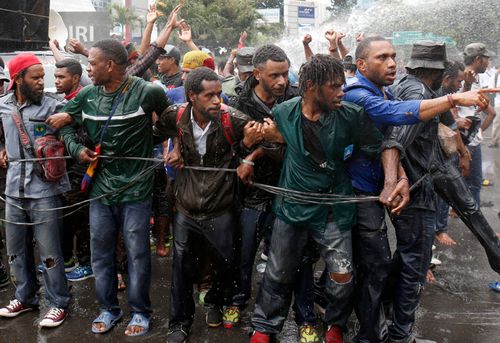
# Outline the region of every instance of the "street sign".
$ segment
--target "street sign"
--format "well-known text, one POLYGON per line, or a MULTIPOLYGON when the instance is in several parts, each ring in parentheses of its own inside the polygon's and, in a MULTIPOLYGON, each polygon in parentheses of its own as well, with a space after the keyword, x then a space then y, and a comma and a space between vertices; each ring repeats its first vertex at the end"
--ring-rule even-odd
POLYGON ((315 17, 315 9, 314 7, 298 6, 298 18, 309 18, 314 19, 315 17))
POLYGON ((423 40, 431 40, 442 43, 446 43, 448 45, 456 45, 456 43, 451 37, 436 35, 432 33, 426 33, 419 31, 394 31, 393 34, 393 42, 392 40, 393 45, 411 45, 418 41, 423 40))

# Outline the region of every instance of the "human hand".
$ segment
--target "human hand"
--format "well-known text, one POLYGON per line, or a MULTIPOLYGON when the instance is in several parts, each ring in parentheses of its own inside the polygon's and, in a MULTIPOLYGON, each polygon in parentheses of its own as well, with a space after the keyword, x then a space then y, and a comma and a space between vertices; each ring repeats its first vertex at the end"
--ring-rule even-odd
POLYGON ((331 44, 335 43, 336 45, 337 37, 337 32, 332 29, 328 29, 325 33, 325 37, 330 43, 331 44))
POLYGON ((237 174, 243 183, 247 185, 250 184, 254 174, 254 167, 248 163, 244 163, 242 162, 237 168, 237 174))
POLYGON ((356 41, 359 42, 360 42, 365 39, 364 34, 364 32, 359 32, 356 36, 356 41))
POLYGON ((179 24, 179 28, 180 28, 178 33, 179 39, 186 43, 192 41, 192 33, 190 25, 186 22, 185 21, 181 21, 179 24))
POLYGON ((263 126, 261 123, 254 121, 250 121, 245 125, 244 130, 244 135, 243 144, 248 148, 262 141, 264 135, 263 134, 263 126))
POLYGON ((159 13, 157 10, 157 8, 156 3, 154 3, 149 6, 147 15, 146 16, 146 20, 147 24, 154 24, 158 18, 159 17, 159 13))
POLYGON ((52 39, 50 40, 49 41, 49 46, 51 49, 55 49, 60 50, 60 46, 58 41, 56 39, 52 39))
POLYGON ((264 138, 267 142, 274 143, 281 143, 279 144, 285 143, 285 141, 283 137, 279 131, 276 124, 273 120, 269 118, 265 118, 264 121, 263 128, 264 138))
POLYGON ((174 140, 174 145, 173 150, 163 155, 164 164, 167 165, 167 164, 177 169, 181 169, 184 167, 184 163, 181 152, 180 145, 178 141, 179 140, 174 140))
POLYGON ((6 168, 8 164, 8 160, 7 153, 5 149, 1 149, 0 152, 0 167, 5 168, 6 168))
POLYGON ((459 169, 462 175, 462 176, 466 177, 469 176, 470 172, 470 165, 471 157, 470 152, 469 152, 466 147, 466 152, 460 155, 459 164, 459 169))
POLYGON ((410 200, 410 195, 408 178, 400 178, 399 182, 392 183, 388 183, 384 184, 384 188, 379 196, 379 200, 382 204, 390 209, 392 215, 398 215, 404 207, 406 207, 410 200))
POLYGON ((337 32, 336 37, 336 41, 337 45, 343 44, 342 41, 343 38, 346 37, 346 34, 341 32, 337 32))
POLYGON ((84 45, 77 39, 73 38, 69 40, 68 45, 68 50, 73 53, 78 54, 85 55, 83 56, 88 56, 88 52, 84 45))
POLYGON ((181 20, 178 20, 177 16, 184 4, 184 2, 182 2, 174 8, 170 14, 167 21, 167 25, 166 26, 171 28, 172 29, 178 27, 181 20))
POLYGON ((488 107, 489 103, 489 97, 486 95, 489 93, 493 93, 500 92, 500 89, 491 88, 493 89, 489 89, 471 90, 466 92, 458 93, 454 93, 452 96, 453 101, 458 105, 463 106, 477 106, 483 111, 488 107))
POLYGON ((303 41, 303 45, 308 45, 310 44, 312 40, 312 36, 310 34, 306 34, 304 37, 302 43, 303 41))
POLYGON ((79 154, 79 161, 85 163, 91 163, 96 161, 97 159, 97 153, 85 147, 79 154))
POLYGON ((70 124, 73 122, 73 118, 67 113, 61 112, 63 113, 56 113, 48 117, 45 122, 46 124, 55 128, 58 129, 70 124))
POLYGON ((473 84, 476 80, 476 75, 475 71, 471 70, 472 69, 468 69, 464 71, 464 83, 469 85, 473 84))
POLYGON ((460 118, 455 119, 456 124, 459 129, 464 129, 468 130, 470 127, 472 123, 471 119, 465 118, 460 117, 460 118))

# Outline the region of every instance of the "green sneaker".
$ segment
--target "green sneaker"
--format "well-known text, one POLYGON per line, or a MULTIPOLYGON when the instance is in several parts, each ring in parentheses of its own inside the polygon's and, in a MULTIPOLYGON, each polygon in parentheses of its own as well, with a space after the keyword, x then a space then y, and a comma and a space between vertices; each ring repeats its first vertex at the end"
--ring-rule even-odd
POLYGON ((299 342, 302 343, 322 343, 323 341, 319 336, 317 331, 315 327, 312 325, 301 325, 299 328, 299 342))
POLYGON ((227 306, 225 309, 223 316, 223 325, 226 329, 230 329, 237 325, 240 321, 240 308, 237 306, 227 306))
POLYGON ((73 271, 77 266, 77 262, 76 257, 72 256, 68 261, 64 261, 65 273, 68 273, 73 271))

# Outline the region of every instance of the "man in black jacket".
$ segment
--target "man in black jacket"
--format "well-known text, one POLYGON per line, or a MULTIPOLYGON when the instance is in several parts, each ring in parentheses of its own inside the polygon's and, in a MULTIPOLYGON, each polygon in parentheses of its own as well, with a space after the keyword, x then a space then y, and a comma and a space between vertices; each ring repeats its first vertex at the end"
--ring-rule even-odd
MULTIPOLYGON (((420 184, 411 195, 410 204, 397 216, 392 219, 396 229, 397 241, 397 249, 392 263, 397 276, 394 293, 400 295, 394 297, 394 312, 392 324, 389 328, 389 342, 407 343, 415 342, 412 331, 415 320, 415 312, 419 302, 431 256, 431 249, 434 237, 436 193, 453 207, 467 226, 473 232, 485 249, 492 269, 500 273, 500 242, 479 209, 460 172, 447 159, 438 139, 439 117, 426 122, 390 128, 386 133, 382 149, 398 147, 404 153, 403 166, 411 184, 421 180, 420 184), (400 251, 404 251, 406 259, 401 258, 400 251)), ((410 61, 406 66, 408 73, 395 88, 394 95, 404 100, 415 100, 432 99, 437 97, 435 91, 440 88, 446 61, 445 45, 429 41, 422 41, 414 44, 410 61)), ((450 95, 448 99, 454 108, 453 99, 450 95)), ((465 153, 461 158, 470 158, 465 153)))

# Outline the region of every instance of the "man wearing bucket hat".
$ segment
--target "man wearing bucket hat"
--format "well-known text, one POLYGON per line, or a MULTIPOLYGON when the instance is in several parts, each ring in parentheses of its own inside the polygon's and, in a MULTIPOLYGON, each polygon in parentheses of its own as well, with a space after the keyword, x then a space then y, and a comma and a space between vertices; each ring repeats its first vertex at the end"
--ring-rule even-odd
MULTIPOLYGON (((494 109, 490 104, 484 111, 479 110, 472 106, 468 107, 458 106, 458 116, 463 118, 468 117, 476 121, 480 126, 478 131, 468 144, 468 148, 471 154, 471 168, 470 173, 466 180, 477 203, 480 205, 480 193, 483 181, 482 168, 482 158, 481 143, 483 139, 482 133, 490 126, 496 114, 494 109), (481 121, 483 111, 486 115, 486 117, 481 121)), ((487 49, 485 45, 481 43, 471 43, 465 47, 463 54, 464 60, 466 67, 465 73, 466 77, 463 86, 464 90, 474 89, 478 89, 482 88, 479 82, 479 74, 484 73, 488 67, 491 54, 487 49)))
POLYGON ((47 117, 60 110, 63 105, 61 101, 44 93, 44 71, 39 59, 34 54, 19 54, 9 62, 10 82, 7 90, 12 92, 0 99, 0 113, 6 145, 0 150, 0 167, 8 168, 5 193, 7 198, 5 215, 6 221, 6 237, 7 253, 12 273, 16 281, 16 290, 14 299, 6 306, 0 309, 0 316, 9 318, 16 317, 24 312, 37 309, 39 305, 38 286, 35 272, 33 238, 37 241, 43 266, 43 276, 46 289, 45 293, 50 309, 38 325, 42 327, 57 327, 65 320, 71 296, 66 283, 61 245, 62 229, 62 210, 52 210, 61 206, 59 195, 69 189, 69 182, 66 174, 59 180, 52 182, 45 181, 37 172, 34 163, 21 163, 14 160, 35 157, 27 144, 22 144, 20 130, 32 143, 36 138, 55 134, 55 130, 44 123, 47 117), (24 126, 24 130, 17 129, 24 126))
POLYGON ((237 50, 235 54, 232 53, 225 65, 223 74, 227 76, 222 82, 223 92, 227 94, 231 101, 240 93, 244 82, 252 75, 254 68, 253 59, 256 49, 253 47, 244 47, 237 50), (233 62, 234 60, 237 68, 237 75, 233 75, 234 69, 233 62))
MULTIPOLYGON (((463 178, 457 168, 449 162, 438 138, 439 117, 427 121, 411 125, 392 127, 386 132, 382 150, 396 148, 405 152, 402 163, 411 184, 421 181, 412 193, 410 203, 400 214, 391 218, 397 233, 397 249, 393 258, 393 270, 397 273, 394 291, 388 294, 396 294, 393 300, 394 308, 392 322, 389 328, 389 341, 402 343, 419 342, 412 334, 416 311, 425 281, 430 260, 436 220, 436 193, 455 209, 463 221, 476 236, 485 249, 492 269, 500 273, 500 242, 481 212, 463 178)), ((440 87, 447 62, 445 44, 431 41, 421 41, 414 44, 410 60, 406 66, 408 73, 395 87, 393 94, 403 100, 421 100, 438 98, 436 92, 440 87)), ((464 147, 459 153, 461 159, 469 159, 467 151, 464 147)), ((449 99, 452 104, 454 99, 449 95, 449 99)))
POLYGON ((3 67, 0 67, 0 96, 4 94, 4 82, 9 82, 10 80, 6 75, 3 67))

